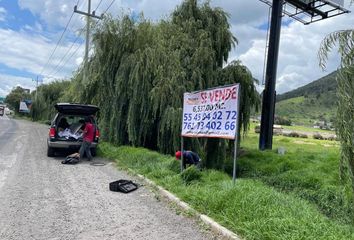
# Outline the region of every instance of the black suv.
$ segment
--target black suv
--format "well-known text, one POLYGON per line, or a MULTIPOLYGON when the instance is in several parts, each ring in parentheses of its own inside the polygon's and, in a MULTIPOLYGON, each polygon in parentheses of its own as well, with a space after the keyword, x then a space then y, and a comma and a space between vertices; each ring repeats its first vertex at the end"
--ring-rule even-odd
POLYGON ((96 154, 96 149, 99 139, 100 135, 98 127, 95 119, 95 115, 99 109, 97 106, 93 105, 78 104, 66 103, 57 103, 55 107, 58 113, 55 116, 51 123, 49 134, 47 141, 47 157, 53 157, 57 149, 77 150, 80 148, 82 140, 82 131, 84 127, 84 121, 85 117, 89 117, 91 119, 91 123, 95 126, 94 140, 91 146, 91 153, 94 157, 96 154))

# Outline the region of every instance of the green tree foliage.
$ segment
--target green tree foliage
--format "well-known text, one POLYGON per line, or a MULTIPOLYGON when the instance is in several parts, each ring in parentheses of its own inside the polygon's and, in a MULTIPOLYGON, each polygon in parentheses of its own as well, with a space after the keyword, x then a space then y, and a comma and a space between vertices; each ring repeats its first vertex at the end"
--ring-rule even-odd
POLYGON ((71 81, 56 81, 48 84, 44 84, 38 87, 36 91, 32 92, 32 99, 34 99, 32 110, 32 118, 35 120, 51 120, 56 112, 54 105, 59 102, 63 100, 64 93, 68 91, 70 88, 71 81))
MULTIPOLYGON (((183 97, 184 92, 194 91, 227 84, 239 82, 242 86, 241 115, 241 129, 247 129, 251 108, 257 105, 259 100, 251 73, 237 61, 223 68, 231 49, 237 42, 231 33, 227 14, 219 8, 211 8, 208 2, 203 4, 198 4, 196 0, 186 0, 172 13, 171 18, 154 24, 141 17, 137 22, 126 16, 119 19, 105 18, 100 25, 96 27, 93 39, 95 50, 89 61, 89 81, 83 82, 81 69, 74 78, 73 88, 80 102, 97 104, 100 108, 100 122, 102 134, 107 140, 116 144, 130 144, 134 146, 142 146, 159 150, 164 153, 171 153, 180 148, 180 139, 183 97)), ((202 153, 207 152, 207 164, 212 167, 223 167, 228 144, 226 141, 214 139, 186 139, 186 147, 202 153)))
POLYGON ((292 123, 290 118, 288 118, 281 116, 275 115, 274 121, 275 123, 276 124, 290 126, 291 126, 291 122, 292 123))
POLYGON ((353 193, 354 191, 354 123, 353 119, 354 113, 354 51, 354 29, 335 32, 330 34, 323 40, 319 53, 320 65, 325 68, 326 61, 329 53, 335 45, 339 46, 338 50, 341 56, 341 64, 337 79, 337 90, 338 106, 336 124, 336 128, 341 144, 341 175, 345 180, 347 175, 351 180, 353 193))
POLYGON ((26 90, 19 86, 15 87, 17 88, 12 89, 12 91, 7 95, 5 99, 5 103, 7 103, 10 108, 14 110, 17 115, 19 113, 19 109, 20 101, 27 99, 31 99, 31 96, 26 90))

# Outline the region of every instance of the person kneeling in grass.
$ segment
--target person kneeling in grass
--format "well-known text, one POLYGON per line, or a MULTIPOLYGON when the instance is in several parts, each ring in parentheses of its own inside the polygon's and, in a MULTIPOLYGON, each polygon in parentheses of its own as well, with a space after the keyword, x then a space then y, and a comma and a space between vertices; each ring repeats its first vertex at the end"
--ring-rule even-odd
MULTIPOLYGON (((198 169, 201 169, 201 160, 197 153, 190 151, 183 151, 183 169, 186 169, 187 164, 191 165, 195 165, 198 169)), ((182 153, 181 151, 177 151, 175 154, 177 160, 181 159, 182 153)))

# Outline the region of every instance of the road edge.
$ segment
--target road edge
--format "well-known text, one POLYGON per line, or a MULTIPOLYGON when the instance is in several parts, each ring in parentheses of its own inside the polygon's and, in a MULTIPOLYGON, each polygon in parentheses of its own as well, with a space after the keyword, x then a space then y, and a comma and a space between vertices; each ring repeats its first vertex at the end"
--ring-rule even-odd
POLYGON ((132 169, 129 169, 129 171, 135 174, 139 179, 143 181, 147 184, 151 186, 156 188, 159 194, 161 195, 170 202, 174 203, 181 209, 185 211, 191 212, 205 224, 210 227, 211 230, 215 233, 219 235, 222 239, 229 240, 242 240, 242 238, 238 236, 238 235, 226 228, 221 225, 211 218, 206 215, 200 213, 181 200, 176 196, 170 192, 160 186, 151 180, 144 176, 140 174, 135 173, 132 169))

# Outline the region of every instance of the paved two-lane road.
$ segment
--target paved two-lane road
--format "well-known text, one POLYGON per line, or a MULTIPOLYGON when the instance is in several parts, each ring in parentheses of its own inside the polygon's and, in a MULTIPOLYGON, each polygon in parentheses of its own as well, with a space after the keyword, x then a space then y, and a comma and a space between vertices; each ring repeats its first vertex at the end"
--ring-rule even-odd
POLYGON ((177 214, 164 203, 157 200, 149 189, 142 187, 136 191, 128 194, 117 193, 108 191, 109 182, 121 179, 133 179, 123 172, 117 171, 111 163, 104 166, 93 166, 85 162, 75 165, 66 165, 60 164, 64 157, 50 158, 46 157, 46 137, 48 133, 48 126, 26 121, 9 119, 5 116, 0 117, 0 240, 13 239, 19 240, 78 239, 86 240, 95 239, 117 239, 121 240, 130 239, 212 239, 211 235, 201 231, 199 226, 194 221, 177 214))

